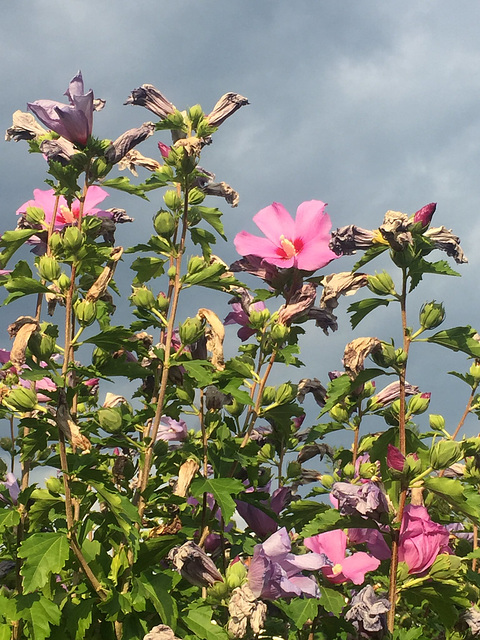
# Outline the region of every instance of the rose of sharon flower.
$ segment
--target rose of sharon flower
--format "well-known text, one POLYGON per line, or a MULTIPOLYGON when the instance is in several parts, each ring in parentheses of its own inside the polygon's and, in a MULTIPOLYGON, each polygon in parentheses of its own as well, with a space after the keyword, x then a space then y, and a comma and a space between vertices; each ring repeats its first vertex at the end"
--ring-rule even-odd
POLYGON ((306 547, 317 554, 322 554, 328 558, 329 562, 321 568, 322 572, 327 579, 331 582, 339 584, 350 580, 355 584, 362 584, 365 579, 365 573, 372 571, 378 568, 381 561, 364 552, 358 552, 346 557, 347 536, 343 530, 338 529, 307 538, 303 541, 306 547))
POLYGON ((350 603, 350 608, 344 618, 352 624, 361 634, 369 636, 373 633, 377 634, 386 630, 387 626, 386 615, 391 606, 390 602, 385 598, 378 598, 372 586, 368 585, 356 594, 352 599, 350 603))
POLYGON ((325 203, 317 200, 312 200, 303 203, 298 207, 295 221, 281 203, 275 203, 263 209, 254 216, 253 220, 267 238, 260 238, 245 231, 239 232, 234 241, 237 252, 244 256, 251 255, 261 257, 267 262, 278 267, 286 268, 295 267, 302 270, 313 271, 326 265, 338 256, 329 248, 331 223, 329 216, 325 212, 325 203))
POLYGON ((159 427, 157 434, 157 440, 172 441, 182 441, 186 439, 187 435, 187 424, 182 420, 177 421, 167 416, 162 416, 159 427))
POLYGON ((248 576, 248 584, 255 597, 273 600, 303 595, 311 597, 319 597, 317 583, 311 578, 302 575, 303 570, 313 571, 323 567, 327 561, 326 556, 313 553, 309 553, 302 555, 295 555, 291 553, 291 545, 287 530, 283 527, 267 539, 264 543, 256 545, 254 549, 254 554, 249 567, 248 576))
POLYGON ((338 509, 342 515, 355 515, 359 514, 364 517, 373 519, 378 521, 383 513, 388 513, 388 505, 386 497, 379 487, 374 482, 368 482, 363 484, 357 485, 345 482, 335 482, 332 487, 332 495, 338 502, 338 509))
MULTIPOLYGON (((256 333, 256 330, 251 328, 249 324, 250 319, 248 314, 244 310, 240 302, 232 302, 232 311, 227 314, 224 321, 224 325, 239 324, 241 326, 237 333, 238 337, 243 341, 247 339, 256 333)), ((259 312, 265 309, 265 304, 261 301, 250 304, 250 309, 259 312)))
POLYGON ((431 520, 427 510, 424 506, 408 504, 405 508, 403 515, 399 538, 398 558, 400 562, 406 562, 409 569, 409 574, 420 574, 425 572, 433 563, 439 553, 451 553, 449 546, 448 548, 449 532, 445 527, 431 520))
POLYGON ((65 94, 68 98, 70 105, 51 100, 38 100, 32 103, 28 103, 28 107, 45 126, 73 143, 85 145, 92 132, 93 124, 94 98, 92 89, 84 95, 84 85, 81 71, 70 81, 69 86, 65 94))
MULTIPOLYGON (((47 190, 34 189, 34 199, 26 202, 16 211, 17 215, 25 215, 28 207, 37 207, 43 210, 45 214, 45 224, 49 225, 53 217, 55 208, 56 197, 53 189, 47 190)), ((91 186, 88 190, 85 199, 83 211, 83 215, 94 216, 111 219, 114 215, 110 212, 96 208, 96 205, 103 201, 109 194, 104 190, 97 186, 91 186)), ((55 227, 57 230, 62 228, 66 225, 75 223, 78 221, 80 210, 80 203, 78 199, 73 200, 71 207, 69 207, 65 198, 61 195, 59 198, 55 221, 55 227)))

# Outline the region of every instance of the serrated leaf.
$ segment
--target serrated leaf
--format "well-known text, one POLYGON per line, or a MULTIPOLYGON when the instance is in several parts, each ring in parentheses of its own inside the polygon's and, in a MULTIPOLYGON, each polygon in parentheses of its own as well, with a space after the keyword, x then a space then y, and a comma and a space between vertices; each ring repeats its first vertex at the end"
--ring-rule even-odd
POLYGON ((199 206, 194 209, 196 210, 205 221, 213 227, 221 237, 225 240, 227 239, 224 233, 224 229, 223 225, 221 221, 222 213, 219 209, 215 208, 211 208, 199 206))
POLYGON ((23 541, 18 551, 18 556, 25 560, 22 564, 21 573, 23 577, 23 589, 24 593, 31 593, 44 587, 52 573, 59 573, 62 569, 69 556, 69 545, 65 534, 60 532, 51 532, 49 533, 38 533, 34 534, 23 541))
POLYGON ((165 263, 165 259, 153 257, 142 257, 137 259, 132 263, 131 268, 138 273, 137 274, 134 280, 134 284, 139 283, 144 283, 154 278, 157 278, 163 275, 165 271, 164 265, 165 263))
POLYGON ((0 534, 5 528, 10 529, 17 525, 20 521, 20 515, 16 509, 2 509, 0 512, 0 534))
POLYGON ((105 329, 100 333, 84 340, 83 343, 93 344, 105 350, 119 349, 121 345, 132 337, 132 331, 121 326, 113 326, 105 329))
POLYGON ((194 378, 200 388, 210 385, 212 382, 212 375, 214 371, 214 366, 208 361, 200 361, 196 361, 182 362, 181 364, 186 370, 189 375, 194 378))
POLYGON ((23 296, 34 293, 46 293, 50 291, 46 286, 39 281, 29 277, 21 277, 11 278, 4 283, 4 288, 11 293, 21 292, 23 296))
POLYGON ((214 497, 222 513, 225 523, 229 522, 235 510, 236 505, 231 495, 237 495, 245 489, 244 485, 239 479, 229 478, 206 479, 198 478, 193 481, 191 487, 192 495, 198 499, 202 497, 204 493, 211 493, 214 497))
POLYGON ((88 598, 90 599, 83 599, 74 604, 68 602, 63 610, 63 616, 66 624, 66 628, 69 630, 71 635, 74 640, 84 640, 87 636, 86 632, 92 624, 93 614, 95 603, 94 599, 88 598))
POLYGON ((452 269, 450 265, 447 261, 443 260, 431 263, 419 257, 418 256, 414 263, 409 270, 409 275, 411 279, 410 292, 414 290, 421 280, 423 275, 427 273, 434 274, 455 276, 460 277, 461 274, 452 269))
POLYGON ((143 199, 148 200, 149 199, 145 196, 144 189, 139 184, 138 186, 133 184, 128 177, 123 176, 121 177, 113 178, 102 182, 102 187, 107 187, 112 188, 129 193, 130 194, 137 195, 143 199))
POLYGON ((368 368, 361 371, 353 381, 346 373, 333 380, 328 385, 326 402, 319 416, 320 417, 329 411, 339 402, 352 392, 358 386, 367 382, 375 377, 385 374, 384 370, 375 368, 368 368))
POLYGON ((143 596, 151 602, 159 615, 163 623, 175 630, 178 615, 176 602, 170 593, 172 588, 172 577, 165 573, 159 573, 154 575, 142 573, 137 583, 143 596))
POLYGON ((363 256, 353 265, 352 272, 356 272, 360 268, 384 252, 389 248, 389 245, 385 244, 386 245, 380 244, 370 248, 366 250, 363 256))
POLYGON ((304 526, 300 534, 302 538, 314 536, 319 533, 334 529, 338 522, 342 518, 338 511, 333 509, 329 509, 323 513, 317 514, 314 519, 304 526))
POLYGON ((20 230, 13 230, 5 231, 0 239, 0 249, 2 249, 0 256, 0 268, 4 269, 10 259, 14 254, 29 238, 38 233, 38 230, 34 229, 22 229, 20 230))
POLYGON ((309 620, 313 620, 316 616, 318 612, 319 605, 324 603, 314 598, 294 598, 288 602, 283 600, 276 600, 275 605, 282 611, 294 622, 295 628, 302 629, 303 625, 309 620))
POLYGON ((17 595, 15 603, 16 612, 12 618, 14 620, 23 620, 27 622, 29 627, 31 627, 33 640, 45 640, 50 634, 50 624, 59 625, 61 617, 61 612, 59 608, 54 602, 35 592, 35 594, 17 595))
POLYGON ((320 603, 323 608, 328 612, 333 613, 336 617, 340 614, 345 605, 344 596, 340 593, 332 589, 320 586, 320 603))
POLYGON ((480 358, 480 343, 473 337, 477 335, 477 331, 468 325, 463 327, 456 327, 441 331, 425 339, 425 341, 441 345, 455 351, 460 351, 472 357, 480 358))
POLYGON ((388 306, 391 300, 383 298, 368 298, 363 300, 353 303, 347 309, 348 313, 352 314, 350 321, 352 328, 353 329, 372 311, 380 306, 388 306))
POLYGON ((424 485, 427 489, 440 496, 452 506, 453 510, 467 516, 476 524, 480 525, 480 495, 475 491, 468 487, 464 487, 459 480, 442 477, 428 477, 424 479, 424 485))
POLYGON ((0 640, 10 640, 11 638, 11 631, 12 629, 10 624, 5 624, 1 622, 0 623, 0 640))
POLYGON ((212 612, 211 607, 205 606, 194 609, 189 609, 187 615, 182 618, 182 622, 194 633, 196 637, 205 640, 229 640, 229 637, 223 628, 211 622, 212 612))

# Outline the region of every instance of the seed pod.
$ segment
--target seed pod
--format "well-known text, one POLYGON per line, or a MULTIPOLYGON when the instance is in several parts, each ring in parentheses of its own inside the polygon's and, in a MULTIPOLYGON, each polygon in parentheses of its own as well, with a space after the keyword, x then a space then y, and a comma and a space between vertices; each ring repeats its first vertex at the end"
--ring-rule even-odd
POLYGON ((60 265, 54 256, 48 255, 44 255, 40 257, 38 264, 38 271, 41 278, 48 281, 52 282, 58 279, 61 273, 60 265))
POLYGON ((91 302, 87 300, 78 300, 74 305, 74 309, 75 315, 79 322, 81 326, 88 326, 92 324, 95 320, 97 315, 97 307, 96 302, 91 302))

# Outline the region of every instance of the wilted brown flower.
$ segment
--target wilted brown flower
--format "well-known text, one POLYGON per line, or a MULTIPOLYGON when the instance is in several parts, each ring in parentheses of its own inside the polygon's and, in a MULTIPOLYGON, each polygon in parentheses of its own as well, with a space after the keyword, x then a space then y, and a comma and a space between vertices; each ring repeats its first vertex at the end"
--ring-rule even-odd
POLYGON ((150 630, 149 633, 144 636, 143 640, 179 640, 179 638, 175 635, 173 631, 169 626, 162 624, 157 625, 150 630))
POLYGON ((343 362, 345 370, 351 379, 355 379, 360 371, 364 369, 364 362, 367 356, 375 350, 380 348, 381 344, 379 339, 371 337, 362 337, 354 340, 347 344, 344 353, 343 362))
POLYGON ((232 593, 228 608, 231 617, 228 624, 228 631, 236 638, 243 638, 247 631, 248 621, 254 634, 259 634, 264 626, 267 612, 267 607, 265 603, 257 599, 248 585, 249 584, 245 584, 240 587, 235 588, 232 593))
POLYGON ((140 166, 152 172, 161 168, 161 164, 154 159, 143 156, 138 150, 133 149, 128 151, 118 163, 118 169, 121 170, 128 169, 134 176, 138 176, 135 166, 140 166))
POLYGON ((316 297, 316 286, 308 281, 301 288, 297 289, 293 295, 289 299, 288 304, 282 306, 279 311, 278 319, 280 323, 288 325, 294 320, 299 317, 305 316, 313 305, 316 297))
POLYGON ((413 243, 411 232, 409 230, 410 223, 407 215, 403 213, 389 210, 385 213, 383 224, 378 228, 382 236, 395 251, 402 251, 406 246, 413 243))
POLYGON ((155 125, 151 122, 146 122, 139 127, 128 130, 116 139, 108 148, 105 153, 105 157, 109 163, 114 164, 118 162, 132 149, 153 134, 155 130, 155 125))
POLYGON ((55 419, 58 427, 71 443, 74 448, 77 447, 85 451, 89 451, 91 448, 91 442, 83 435, 82 435, 78 426, 73 420, 69 410, 65 392, 62 388, 58 388, 59 398, 55 419))
POLYGON ((61 137, 55 140, 43 140, 40 145, 40 150, 43 155, 45 155, 48 161, 55 161, 65 166, 70 162, 71 158, 77 151, 72 143, 65 138, 61 137))
POLYGON ((33 333, 39 329, 39 324, 36 319, 28 316, 21 316, 13 323, 8 326, 8 332, 11 338, 14 338, 14 342, 10 354, 10 359, 14 367, 21 368, 25 363, 25 353, 28 341, 33 333))
POLYGON ((367 284, 368 280, 368 275, 364 273, 341 272, 325 276, 322 280, 323 290, 319 304, 321 309, 327 309, 332 310, 338 306, 338 298, 342 295, 349 296, 355 294, 359 289, 367 284))
POLYGON ((212 560, 198 545, 190 540, 182 545, 174 548, 168 553, 168 558, 172 563, 175 569, 188 581, 195 586, 206 587, 212 586, 215 582, 219 581, 223 582, 223 579, 212 560))
POLYGON ((234 92, 228 92, 221 97, 215 105, 211 113, 206 116, 206 118, 210 125, 217 127, 221 125, 226 119, 241 107, 249 104, 248 99, 234 92))
POLYGON ((354 225, 347 225, 332 232, 329 247, 336 255, 351 255, 360 249, 367 249, 371 247, 375 244, 375 231, 364 229, 354 225))
POLYGON ((21 140, 31 140, 39 136, 45 135, 49 132, 40 125, 34 117, 34 116, 28 113, 18 110, 13 113, 13 125, 7 129, 5 135, 5 140, 9 141, 13 139, 17 142, 21 140))
POLYGON ((223 324, 218 317, 212 310, 204 308, 198 309, 198 318, 206 320, 209 326, 205 329, 206 345, 207 349, 212 353, 211 361, 214 367, 218 370, 222 370, 225 368, 223 350, 223 343, 225 336, 225 329, 223 324))
POLYGON ((434 244, 436 248, 446 252, 448 256, 453 257, 458 264, 468 262, 468 260, 460 246, 460 238, 454 235, 451 230, 446 229, 443 225, 442 227, 430 228, 424 234, 424 236, 430 239, 434 244))
POLYGON ((124 104, 126 105, 130 104, 143 106, 152 112, 160 118, 163 119, 175 112, 175 106, 165 98, 157 88, 150 84, 145 84, 140 87, 132 91, 124 104))
POLYGON ((312 393, 317 404, 322 408, 325 404, 327 392, 325 388, 317 378, 311 379, 304 378, 298 383, 297 392, 297 397, 300 403, 304 403, 303 402, 307 393, 312 393))

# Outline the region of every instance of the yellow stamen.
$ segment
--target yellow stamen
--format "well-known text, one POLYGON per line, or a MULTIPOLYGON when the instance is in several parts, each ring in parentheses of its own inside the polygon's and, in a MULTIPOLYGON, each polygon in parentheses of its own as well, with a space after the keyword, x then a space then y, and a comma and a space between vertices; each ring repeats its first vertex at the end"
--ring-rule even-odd
POLYGON ((332 571, 334 576, 339 575, 342 571, 342 565, 338 563, 332 567, 332 571))
POLYGON ((295 247, 293 243, 283 235, 281 235, 280 238, 280 243, 285 253, 287 258, 291 258, 295 256, 297 252, 295 247))

